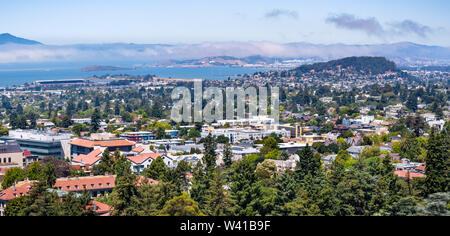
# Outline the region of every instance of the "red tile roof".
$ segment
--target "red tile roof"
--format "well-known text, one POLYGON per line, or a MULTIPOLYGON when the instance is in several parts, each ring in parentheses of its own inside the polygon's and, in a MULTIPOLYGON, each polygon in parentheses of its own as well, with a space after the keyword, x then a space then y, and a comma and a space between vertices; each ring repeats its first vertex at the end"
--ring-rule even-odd
POLYGON ((68 178, 62 178, 57 180, 54 186, 56 189, 64 191, 81 191, 85 189, 88 190, 98 190, 111 189, 115 187, 115 182, 116 176, 89 176, 91 177, 68 178))
POLYGON ((91 201, 91 202, 87 207, 87 209, 94 208, 95 205, 96 209, 94 209, 94 213, 95 212, 101 216, 109 216, 111 212, 112 208, 112 207, 104 203, 99 202, 94 200, 95 201, 91 201))
MULTIPOLYGON (((110 176, 94 176, 74 178, 61 178, 57 179, 54 188, 63 191, 75 192, 79 191, 88 190, 102 190, 111 189, 115 187, 115 183, 116 175, 110 176)), ((18 197, 28 194, 31 188, 36 181, 24 181, 17 183, 14 187, 10 187, 0 192, 0 200, 7 201, 11 200, 18 197)), ((138 180, 138 186, 140 186, 143 182, 148 181, 149 184, 158 184, 158 181, 148 178, 141 176, 138 180)))
POLYGON ((72 160, 72 162, 81 163, 79 164, 83 163, 90 166, 94 164, 100 160, 101 158, 102 151, 100 149, 96 149, 87 155, 81 154, 76 157, 72 160))
POLYGON ((71 146, 72 145, 80 146, 89 148, 93 148, 94 146, 109 147, 115 147, 132 146, 136 144, 134 143, 124 139, 112 140, 100 141, 96 141, 84 139, 75 139, 70 142, 71 146))
POLYGON ((153 179, 145 177, 146 176, 141 176, 138 178, 138 182, 137 185, 140 186, 143 184, 147 183, 148 184, 159 184, 159 182, 153 179))
POLYGON ((15 187, 11 187, 0 192, 0 200, 7 201, 12 200, 12 199, 26 195, 30 190, 34 182, 28 181, 26 182, 21 182, 15 185, 15 187))
MULTIPOLYGON (((409 172, 409 179, 420 178, 426 178, 426 175, 421 173, 413 172, 409 172)), ((408 171, 403 170, 399 170, 394 172, 395 174, 396 175, 401 178, 405 178, 404 179, 408 178, 408 171)))
POLYGON ((135 148, 131 151, 135 152, 140 153, 144 151, 144 148, 141 146, 139 146, 135 148))
POLYGON ((145 162, 146 161, 151 158, 151 159, 155 160, 159 157, 164 155, 160 153, 144 153, 146 154, 142 154, 135 156, 128 156, 127 159, 128 159, 132 162, 136 164, 141 164, 145 162))

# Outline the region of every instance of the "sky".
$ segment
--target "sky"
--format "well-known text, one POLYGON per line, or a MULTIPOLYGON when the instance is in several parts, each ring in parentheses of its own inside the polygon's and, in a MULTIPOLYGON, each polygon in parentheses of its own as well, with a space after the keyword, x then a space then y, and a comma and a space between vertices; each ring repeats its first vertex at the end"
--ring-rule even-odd
POLYGON ((378 44, 408 41, 427 45, 450 46, 450 0, 366 0, 362 1, 346 0, 304 0, 228 0, 224 1, 208 0, 167 0, 163 1, 141 0, 83 0, 71 1, 49 0, 16 0, 0 2, 0 33, 7 33, 53 45, 112 43, 117 42, 142 44, 147 43, 177 44, 190 43, 238 41, 267 41, 279 43, 304 42, 319 44, 378 44))

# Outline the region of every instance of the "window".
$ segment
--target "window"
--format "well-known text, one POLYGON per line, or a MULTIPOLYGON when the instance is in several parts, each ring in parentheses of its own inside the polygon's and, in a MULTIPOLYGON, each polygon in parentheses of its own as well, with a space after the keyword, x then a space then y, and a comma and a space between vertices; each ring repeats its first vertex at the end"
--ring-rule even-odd
POLYGON ((91 187, 94 188, 95 186, 95 184, 91 184, 91 187))
POLYGON ((13 162, 11 161, 11 157, 9 157, 8 160, 9 163, 13 162))

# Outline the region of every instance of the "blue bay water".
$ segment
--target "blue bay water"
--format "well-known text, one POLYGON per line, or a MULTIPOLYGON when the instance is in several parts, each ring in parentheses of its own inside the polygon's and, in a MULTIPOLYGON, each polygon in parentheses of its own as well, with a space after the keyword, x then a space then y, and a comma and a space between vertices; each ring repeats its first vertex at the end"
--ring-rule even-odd
POLYGON ((26 83, 31 83, 40 80, 52 80, 71 79, 86 78, 94 76, 127 74, 130 75, 145 75, 149 74, 164 78, 179 78, 188 79, 193 78, 213 80, 223 80, 237 75, 252 74, 259 71, 263 71, 261 69, 249 68, 219 67, 189 68, 167 68, 151 67, 133 70, 113 71, 80 72, 80 67, 61 67, 57 68, 30 68, 26 69, 6 68, 0 68, 0 87, 3 87, 15 85, 22 85, 26 83))

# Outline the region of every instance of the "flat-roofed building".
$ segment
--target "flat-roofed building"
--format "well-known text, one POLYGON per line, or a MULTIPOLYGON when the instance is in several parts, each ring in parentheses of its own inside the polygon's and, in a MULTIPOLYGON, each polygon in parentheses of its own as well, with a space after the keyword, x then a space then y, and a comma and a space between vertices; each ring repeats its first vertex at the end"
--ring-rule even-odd
POLYGON ((9 132, 9 135, 7 136, 0 137, 0 140, 16 140, 22 150, 28 150, 32 156, 37 156, 40 158, 49 157, 47 156, 58 158, 64 158, 65 154, 63 149, 63 145, 64 141, 70 140, 72 134, 65 134, 50 132, 45 132, 33 130, 14 130, 9 132))

